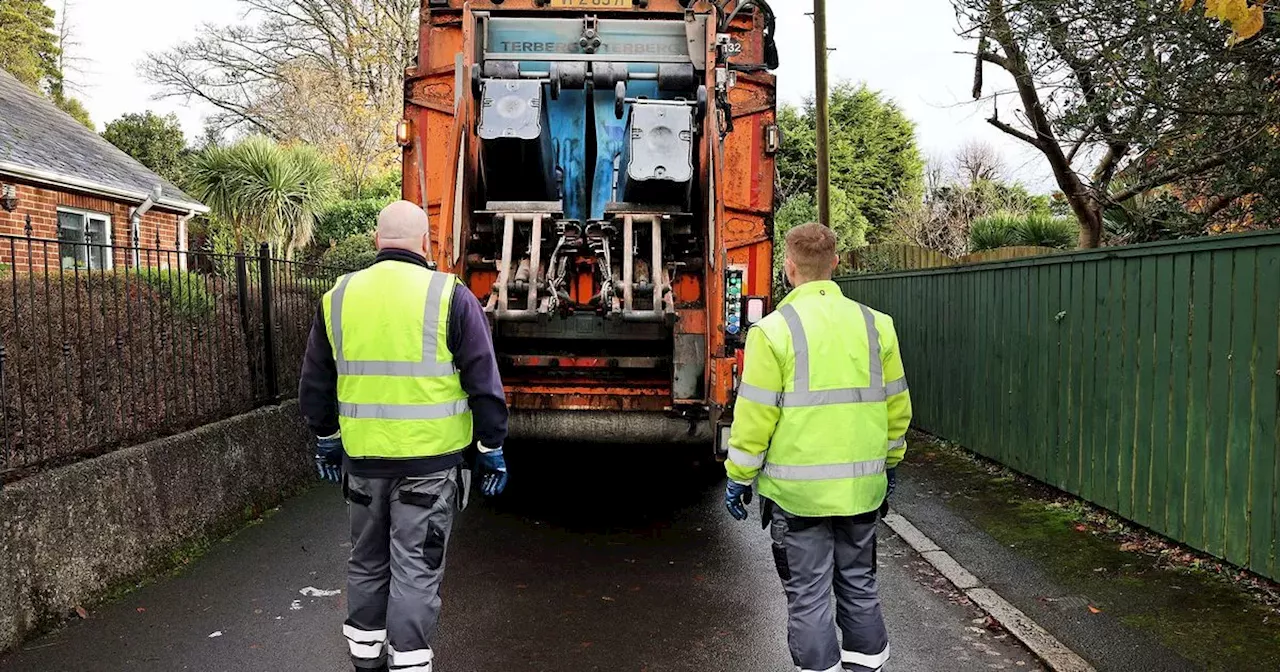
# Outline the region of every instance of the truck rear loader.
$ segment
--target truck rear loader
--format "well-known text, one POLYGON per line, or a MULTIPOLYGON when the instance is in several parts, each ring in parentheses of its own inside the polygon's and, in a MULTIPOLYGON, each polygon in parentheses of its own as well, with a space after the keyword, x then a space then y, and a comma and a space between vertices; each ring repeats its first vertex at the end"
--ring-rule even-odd
POLYGON ((725 451, 746 329, 771 309, 775 156, 782 139, 776 122, 774 14, 765 0, 422 0, 418 58, 406 74, 404 118, 396 133, 403 150, 404 197, 423 206, 431 218, 433 264, 459 276, 481 301, 492 321, 495 345, 512 412, 512 437, 618 443, 697 443, 725 451))

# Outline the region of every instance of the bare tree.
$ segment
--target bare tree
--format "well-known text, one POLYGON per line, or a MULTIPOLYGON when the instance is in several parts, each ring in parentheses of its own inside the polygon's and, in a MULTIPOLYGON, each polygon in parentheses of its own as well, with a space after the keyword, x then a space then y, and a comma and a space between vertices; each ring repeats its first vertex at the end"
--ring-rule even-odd
POLYGON ((230 26, 205 25, 197 38, 165 52, 149 54, 141 67, 146 77, 162 87, 162 97, 203 100, 218 111, 210 118, 215 128, 247 130, 283 140, 300 140, 323 147, 350 179, 359 181, 370 166, 386 165, 395 159, 394 126, 403 106, 403 74, 416 53, 419 0, 238 0, 245 8, 245 24, 230 26))
POLYGON ((1007 167, 1001 155, 991 144, 975 140, 967 143, 958 150, 952 162, 952 169, 956 179, 965 184, 971 184, 981 181, 995 181, 1005 179, 1007 172, 1007 167))
POLYGON ((55 29, 58 48, 57 69, 59 73, 59 81, 54 84, 63 91, 82 92, 80 84, 85 74, 85 65, 90 60, 78 54, 81 44, 77 39, 75 25, 70 16, 76 4, 70 0, 64 0, 59 11, 55 29))

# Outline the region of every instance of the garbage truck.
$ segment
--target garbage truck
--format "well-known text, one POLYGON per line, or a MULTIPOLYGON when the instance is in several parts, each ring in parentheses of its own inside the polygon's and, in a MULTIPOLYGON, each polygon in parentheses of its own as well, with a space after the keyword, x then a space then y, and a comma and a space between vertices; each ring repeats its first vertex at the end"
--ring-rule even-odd
POLYGON ((405 76, 405 115, 395 131, 403 152, 404 198, 424 206, 432 224, 432 258, 436 268, 456 274, 477 295, 488 314, 510 407, 512 438, 640 444, 696 444, 724 452, 747 329, 772 309, 775 156, 782 140, 776 119, 775 15, 765 0, 422 0, 418 54, 405 76))

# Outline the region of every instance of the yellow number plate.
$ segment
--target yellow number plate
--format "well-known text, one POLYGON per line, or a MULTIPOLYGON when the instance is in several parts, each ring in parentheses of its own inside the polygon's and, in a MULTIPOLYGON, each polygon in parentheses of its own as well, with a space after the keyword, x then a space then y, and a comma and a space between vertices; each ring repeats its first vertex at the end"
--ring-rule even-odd
POLYGON ((550 7, 557 8, 598 9, 629 9, 633 7, 633 0, 550 0, 550 7))

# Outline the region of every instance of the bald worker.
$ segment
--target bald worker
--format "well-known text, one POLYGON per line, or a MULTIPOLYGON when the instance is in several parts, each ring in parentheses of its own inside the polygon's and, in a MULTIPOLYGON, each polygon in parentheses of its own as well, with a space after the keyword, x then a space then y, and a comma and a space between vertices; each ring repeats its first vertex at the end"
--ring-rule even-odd
POLYGON ((507 433, 508 412, 486 317, 476 297, 452 275, 428 269, 430 244, 427 214, 416 205, 401 200, 386 207, 379 215, 376 238, 377 258, 370 268, 343 276, 325 296, 312 329, 302 369, 299 396, 302 413, 317 438, 316 467, 322 479, 342 482, 349 512, 352 546, 348 569, 348 616, 343 629, 356 671, 432 672, 434 654, 431 645, 437 628, 445 554, 455 514, 466 505, 472 457, 480 474, 480 487, 487 496, 500 495, 508 479, 502 449, 507 433))

